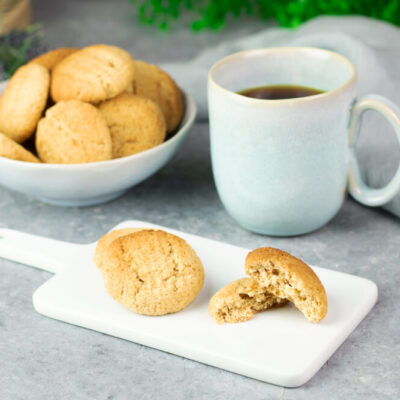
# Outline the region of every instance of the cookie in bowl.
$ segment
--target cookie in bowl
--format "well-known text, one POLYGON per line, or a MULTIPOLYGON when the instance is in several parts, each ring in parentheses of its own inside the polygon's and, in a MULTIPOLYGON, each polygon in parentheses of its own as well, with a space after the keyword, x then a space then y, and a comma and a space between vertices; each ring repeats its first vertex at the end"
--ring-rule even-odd
POLYGON ((0 157, 3 157, 15 160, 27 162, 39 163, 41 161, 22 146, 14 141, 4 134, 0 133, 0 157))
POLYGON ((56 65, 52 72, 51 85, 51 97, 56 102, 63 100, 75 99, 92 103, 97 103, 114 97, 123 92, 130 85, 134 78, 134 63, 132 58, 129 53, 122 49, 114 46, 100 44, 86 47, 69 55, 56 65))
POLYGON ((65 58, 75 52, 79 50, 79 48, 73 47, 68 48, 58 48, 50 51, 46 53, 42 54, 35 58, 31 60, 28 64, 37 64, 41 65, 46 68, 51 72, 55 66, 65 58))
POLYGON ((21 67, 14 73, 0 98, 0 132, 6 135, 16 142, 21 143, 30 137, 34 132, 38 122, 46 105, 48 97, 50 78, 48 70, 43 66, 35 64, 29 64, 21 67))
POLYGON ((104 102, 99 105, 99 109, 109 128, 112 141, 112 158, 118 158, 128 156, 154 147, 162 143, 166 136, 166 124, 162 113, 159 107, 152 101, 148 99, 127 93, 123 93, 117 97, 104 102))
POLYGON ((108 128, 106 122, 97 108, 90 104, 77 100, 70 100, 66 101, 61 101, 46 111, 46 115, 39 122, 36 134, 36 147, 40 160, 47 163, 66 164, 73 164, 86 163, 98 161, 110 160, 112 153, 112 146, 110 133, 108 128))
POLYGON ((180 89, 170 75, 155 65, 147 63, 143 61, 135 61, 135 76, 133 82, 133 92, 140 96, 148 98, 155 102, 160 108, 164 115, 166 121, 168 133, 175 131, 178 127, 182 119, 184 111, 184 106, 183 97, 180 89))

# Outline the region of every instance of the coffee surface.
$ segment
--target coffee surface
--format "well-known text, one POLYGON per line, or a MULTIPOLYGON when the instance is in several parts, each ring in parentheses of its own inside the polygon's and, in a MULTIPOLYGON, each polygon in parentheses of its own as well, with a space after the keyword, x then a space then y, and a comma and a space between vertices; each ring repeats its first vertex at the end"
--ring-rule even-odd
POLYGON ((294 85, 270 85, 268 86, 264 86, 254 87, 242 90, 237 92, 239 94, 248 97, 260 99, 275 100, 287 99, 305 97, 325 93, 322 90, 309 87, 294 85))

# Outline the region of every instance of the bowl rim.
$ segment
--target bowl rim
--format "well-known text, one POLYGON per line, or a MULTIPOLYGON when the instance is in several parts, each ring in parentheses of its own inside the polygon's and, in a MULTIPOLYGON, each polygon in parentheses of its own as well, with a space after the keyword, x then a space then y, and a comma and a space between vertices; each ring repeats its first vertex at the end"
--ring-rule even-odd
MULTIPOLYGON (((43 163, 38 163, 26 161, 15 160, 0 156, 0 164, 7 165, 10 167, 25 168, 32 170, 55 171, 67 171, 88 170, 101 167, 114 167, 128 164, 133 161, 145 158, 168 147, 177 141, 186 134, 196 118, 197 112, 197 107, 195 101, 188 93, 181 89, 184 98, 185 110, 180 127, 173 136, 162 143, 152 148, 129 156, 108 160, 91 162, 87 163, 69 164, 43 163)), ((0 81, 0 87, 4 84, 9 81, 0 81)))

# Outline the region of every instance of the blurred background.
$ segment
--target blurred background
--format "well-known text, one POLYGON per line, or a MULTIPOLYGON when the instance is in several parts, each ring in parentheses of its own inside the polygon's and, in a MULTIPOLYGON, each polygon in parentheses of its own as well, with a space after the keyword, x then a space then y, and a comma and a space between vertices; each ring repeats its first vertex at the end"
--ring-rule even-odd
POLYGON ((318 15, 363 15, 386 21, 400 26, 400 0, 365 0, 361 1, 341 0, 227 0, 220 1, 204 0, 87 0, 83 1, 75 0, 64 1, 50 0, 0 0, 0 30, 3 35, 0 42, 0 61, 8 76, 18 66, 42 51, 44 47, 51 49, 60 46, 83 46, 89 44, 103 42, 120 46, 133 53, 135 58, 144 58, 150 62, 165 62, 187 60, 193 57, 205 47, 224 41, 228 38, 233 41, 266 27, 279 26, 294 28, 318 15), (12 33, 10 37, 4 35, 11 30, 25 28, 31 36, 28 41, 24 35, 12 33))
MULTIPOLYGON (((167 29, 161 29, 158 23, 149 24, 139 18, 139 4, 123 0, 112 1, 104 0, 88 0, 84 1, 74 0, 65 1, 45 0, 0 0, 0 27, 3 34, 14 28, 20 28, 30 25, 27 29, 30 35, 28 43, 24 40, 29 35, 23 35, 12 32, 0 38, 0 62, 8 64, 8 76, 21 64, 43 51, 43 47, 50 49, 61 46, 74 46, 79 47, 95 43, 107 43, 119 46, 134 54, 134 58, 143 58, 150 62, 165 62, 186 60, 193 57, 204 48, 230 38, 234 40, 250 33, 256 32, 266 25, 266 21, 253 17, 244 15, 239 20, 228 16, 225 28, 216 29, 206 28, 198 32, 192 29, 193 12, 183 10, 178 19, 169 17, 170 22, 167 29)), ((277 25, 272 20, 269 24, 277 25)))

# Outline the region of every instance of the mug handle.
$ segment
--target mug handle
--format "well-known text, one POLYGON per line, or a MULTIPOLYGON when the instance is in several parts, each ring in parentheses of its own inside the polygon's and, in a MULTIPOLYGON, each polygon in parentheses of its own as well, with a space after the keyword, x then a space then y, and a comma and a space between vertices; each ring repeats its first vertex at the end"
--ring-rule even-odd
POLYGON ((375 110, 385 117, 394 129, 400 145, 400 109, 392 102, 383 96, 377 95, 368 95, 361 98, 354 106, 351 113, 349 132, 349 138, 350 154, 348 180, 349 180, 349 191, 353 198, 365 205, 374 207, 383 205, 393 199, 400 190, 400 163, 394 176, 391 180, 385 187, 377 189, 367 186, 362 180, 355 147, 360 134, 359 124, 363 113, 368 110, 375 110))

